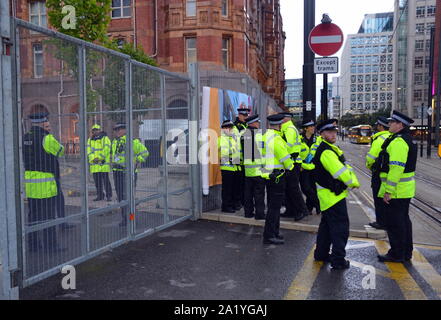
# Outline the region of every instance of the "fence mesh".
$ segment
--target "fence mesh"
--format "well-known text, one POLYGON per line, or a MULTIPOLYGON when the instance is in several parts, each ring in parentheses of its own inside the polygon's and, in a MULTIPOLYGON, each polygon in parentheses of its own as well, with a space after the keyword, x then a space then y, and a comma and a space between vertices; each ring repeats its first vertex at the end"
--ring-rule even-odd
POLYGON ((22 183, 23 284, 26 286, 60 271, 60 267, 67 263, 78 263, 112 247, 169 225, 178 219, 190 218, 191 210, 192 187, 190 183, 189 166, 185 153, 188 143, 190 97, 189 79, 138 63, 123 55, 16 20, 17 56, 18 97, 20 117, 22 183), (184 149, 183 155, 177 151, 184 149))

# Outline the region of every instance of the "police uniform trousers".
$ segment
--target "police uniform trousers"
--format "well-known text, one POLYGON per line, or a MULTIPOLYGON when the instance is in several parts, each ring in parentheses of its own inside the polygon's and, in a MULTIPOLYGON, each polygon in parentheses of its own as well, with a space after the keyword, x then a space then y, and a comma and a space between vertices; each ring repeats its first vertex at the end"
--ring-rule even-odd
POLYGON ((286 211, 285 216, 289 216, 297 218, 308 214, 306 206, 300 188, 300 180, 299 182, 300 170, 301 164, 296 163, 293 169, 289 171, 286 171, 286 196, 285 200, 286 206, 286 211))
MULTIPOLYGON (((28 225, 32 226, 47 222, 56 218, 56 206, 57 196, 43 199, 38 199, 28 198, 29 211, 28 216, 28 225)), ((29 250, 32 251, 37 251, 41 249, 46 250, 53 250, 57 248, 56 227, 52 226, 38 231, 32 232, 27 235, 29 250)))
POLYGON ((318 198, 317 193, 316 186, 312 179, 311 172, 307 170, 304 170, 300 172, 300 181, 301 189, 303 193, 306 197, 306 206, 309 212, 311 212, 315 207, 317 213, 321 212, 320 211, 320 207, 318 198))
POLYGON ((244 166, 240 165, 241 171, 236 171, 235 174, 235 182, 234 187, 235 191, 233 197, 233 203, 234 201, 233 207, 237 207, 236 208, 240 207, 244 205, 244 199, 245 191, 244 193, 245 187, 245 171, 244 166))
POLYGON ((93 173, 93 177, 95 184, 97 192, 97 197, 101 199, 104 199, 104 193, 103 186, 105 189, 106 197, 108 198, 112 198, 112 188, 111 186, 108 172, 95 172, 97 173, 93 173))
MULTIPOLYGON (((120 202, 124 200, 127 200, 126 179, 126 172, 122 170, 118 171, 114 170, 116 171, 113 171, 115 190, 116 190, 118 202, 120 202)), ((121 208, 122 222, 123 225, 126 225, 127 221, 127 206, 121 208)), ((136 189, 137 177, 137 173, 135 173, 134 176, 134 185, 136 189)))
POLYGON ((330 260, 332 265, 340 265, 344 263, 344 259, 346 254, 345 249, 349 236, 349 219, 347 209, 346 199, 343 199, 328 209, 322 212, 322 216, 317 235, 317 239, 316 248, 314 254, 314 259, 323 261, 330 260), (332 244, 332 252, 329 257, 329 252, 332 244))
POLYGON ((222 180, 222 189, 221 193, 222 201, 222 210, 229 210, 234 209, 235 205, 235 193, 237 196, 237 183, 238 175, 236 171, 221 170, 222 180))
POLYGON ((412 224, 409 215, 410 198, 407 199, 393 199, 389 201, 389 205, 385 203, 385 209, 388 212, 385 214, 386 230, 388 235, 391 248, 387 254, 397 259, 410 259, 412 256, 413 247, 412 230, 412 224))
POLYGON ((254 216, 254 212, 256 218, 264 218, 265 216, 264 209, 265 211, 265 179, 259 176, 254 177, 245 177, 245 194, 244 205, 245 217, 250 217, 254 216))
POLYGON ((375 211, 376 221, 379 225, 384 227, 385 225, 385 211, 384 213, 385 204, 383 200, 383 198, 378 197, 378 193, 381 186, 381 179, 377 176, 373 175, 371 182, 371 184, 373 195, 375 211))
POLYGON ((56 197, 56 206, 57 216, 58 218, 62 218, 65 217, 65 201, 63 192, 61 186, 60 177, 56 178, 57 189, 58 193, 56 197))
POLYGON ((282 176, 277 179, 275 178, 270 178, 270 180, 267 180, 266 186, 268 195, 268 210, 265 219, 265 223, 263 236, 265 240, 269 239, 274 238, 279 235, 280 219, 280 210, 285 193, 286 185, 286 172, 282 176))

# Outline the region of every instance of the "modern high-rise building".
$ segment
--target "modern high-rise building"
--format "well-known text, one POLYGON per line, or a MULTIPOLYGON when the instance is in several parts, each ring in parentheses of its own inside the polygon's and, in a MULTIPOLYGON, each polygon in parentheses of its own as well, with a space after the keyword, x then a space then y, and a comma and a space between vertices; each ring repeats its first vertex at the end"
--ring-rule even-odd
POLYGON ((298 79, 286 79, 285 82, 286 87, 285 96, 285 107, 289 109, 293 114, 294 112, 294 117, 298 120, 302 118, 303 106, 303 89, 302 78, 298 79))
POLYGON ((342 109, 342 115, 349 112, 353 114, 371 113, 382 109, 393 108, 395 101, 394 51, 393 36, 394 12, 386 13, 366 14, 357 34, 351 34, 347 36, 341 60, 341 77, 340 75, 341 100, 345 102, 342 109))
POLYGON ((431 44, 430 44, 431 30, 435 28, 436 0, 395 0, 395 16, 397 20, 396 35, 394 39, 397 49, 397 69, 396 90, 397 100, 396 109, 401 111, 416 119, 421 119, 421 105, 428 105, 429 93, 429 83, 430 76, 429 72, 431 44))

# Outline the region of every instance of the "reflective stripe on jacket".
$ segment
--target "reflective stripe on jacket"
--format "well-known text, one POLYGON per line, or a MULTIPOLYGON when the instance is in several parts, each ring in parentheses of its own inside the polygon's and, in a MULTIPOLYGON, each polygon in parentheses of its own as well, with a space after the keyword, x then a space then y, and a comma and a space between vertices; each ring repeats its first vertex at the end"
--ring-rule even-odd
POLYGON ((366 168, 371 169, 381 150, 381 146, 382 146, 384 142, 391 134, 389 131, 380 131, 382 132, 377 132, 372 138, 372 142, 371 147, 369 151, 366 156, 366 168))
POLYGON ((90 173, 105 172, 110 172, 110 162, 111 146, 111 142, 108 136, 103 135, 100 139, 88 139, 87 148, 88 161, 90 165, 90 173), (96 159, 98 163, 94 161, 96 159))
POLYGON ((286 143, 281 136, 279 132, 273 129, 268 129, 263 136, 264 167, 262 171, 262 175, 265 179, 269 179, 269 175, 275 170, 290 170, 294 167, 294 163, 289 152, 288 151, 286 143))
POLYGON ((389 172, 380 172, 380 177, 382 181, 381 186, 379 190, 378 197, 383 197, 385 193, 389 193, 393 199, 411 198, 415 196, 416 187, 416 183, 414 178, 415 172, 405 172, 405 168, 410 158, 415 158, 415 154, 410 157, 409 155, 416 152, 416 146, 412 146, 413 150, 410 149, 408 144, 402 137, 398 136, 393 139, 387 147, 386 150, 389 156, 389 172))
MULTIPOLYGON (((124 171, 126 166, 126 160, 125 156, 126 152, 126 136, 124 136, 117 138, 112 141, 112 163, 113 171, 124 171)), ((149 156, 149 152, 147 148, 143 145, 139 139, 133 139, 133 161, 135 165, 135 172, 138 172, 138 170, 135 164, 145 162, 148 156, 149 156)))
POLYGON ((300 135, 297 129, 293 123, 292 121, 287 121, 281 125, 281 131, 285 141, 286 141, 288 153, 292 155, 294 154, 296 155, 295 159, 293 159, 296 163, 300 163, 302 162, 302 158, 300 156, 301 148, 301 144, 300 135))
POLYGON ((239 145, 237 141, 233 135, 227 135, 222 132, 221 136, 218 139, 218 152, 220 160, 220 169, 227 171, 240 171, 240 152, 238 146, 239 145))
POLYGON ((244 148, 243 155, 244 153, 244 158, 243 162, 245 170, 245 177, 253 177, 262 176, 263 155, 263 135, 261 134, 262 130, 249 128, 242 135, 244 143, 244 148))

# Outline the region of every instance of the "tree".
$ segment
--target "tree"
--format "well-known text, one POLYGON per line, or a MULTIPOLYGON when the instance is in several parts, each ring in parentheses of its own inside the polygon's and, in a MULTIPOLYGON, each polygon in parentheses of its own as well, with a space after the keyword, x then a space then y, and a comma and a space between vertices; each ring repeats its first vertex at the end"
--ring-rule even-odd
POLYGON ((385 109, 383 108, 371 114, 364 114, 358 115, 346 114, 341 117, 339 123, 341 125, 344 127, 350 127, 362 124, 365 124, 374 125, 380 115, 381 116, 389 117, 391 111, 390 107, 385 109))
MULTIPOLYGON (((60 32, 89 42, 93 42, 128 55, 133 59, 147 64, 156 66, 156 62, 143 51, 142 47, 135 47, 131 44, 127 43, 120 47, 106 35, 110 21, 111 0, 46 0, 50 25, 60 32), (66 12, 62 9, 70 5, 75 11, 75 18, 74 28, 66 28, 66 12)), ((87 112, 95 111, 99 95, 103 96, 103 101, 113 110, 120 109, 125 103, 125 90, 124 63, 122 58, 87 49, 86 54, 86 86, 87 112), (104 84, 93 89, 93 83, 98 83, 103 79, 104 84)), ((79 79, 77 46, 60 39, 52 39, 45 42, 49 45, 55 46, 53 53, 55 57, 65 62, 66 66, 65 72, 71 74, 75 79, 79 79)), ((148 86, 139 86, 133 85, 134 104, 137 96, 145 102, 150 95, 148 86)), ((131 78, 136 79, 140 76, 140 72, 134 72, 131 78)))

